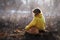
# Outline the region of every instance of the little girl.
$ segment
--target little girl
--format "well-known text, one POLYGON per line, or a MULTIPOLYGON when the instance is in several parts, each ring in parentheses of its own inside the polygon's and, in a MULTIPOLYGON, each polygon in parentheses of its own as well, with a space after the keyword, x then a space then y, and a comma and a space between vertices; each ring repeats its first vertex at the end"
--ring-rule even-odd
POLYGON ((34 16, 33 20, 25 27, 26 32, 25 30, 25 39, 28 40, 33 40, 31 39, 35 40, 39 40, 40 36, 39 38, 39 33, 41 32, 45 32, 45 27, 46 27, 45 23, 45 19, 40 9, 37 8, 33 10, 34 16))

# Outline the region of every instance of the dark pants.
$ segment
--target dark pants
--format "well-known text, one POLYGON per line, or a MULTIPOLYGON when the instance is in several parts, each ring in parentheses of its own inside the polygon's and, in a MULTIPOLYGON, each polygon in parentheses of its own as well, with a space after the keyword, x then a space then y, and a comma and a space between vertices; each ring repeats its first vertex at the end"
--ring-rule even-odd
MULTIPOLYGON (((24 37, 23 39, 26 40, 43 40, 43 36, 39 34, 31 34, 27 32, 25 32, 24 37)), ((46 31, 41 30, 38 32, 43 33, 46 31)))
POLYGON ((40 38, 41 37, 37 34, 30 34, 26 32, 25 31, 24 40, 39 40, 40 38))
POLYGON ((53 33, 42 31, 38 31, 41 33, 39 34, 32 34, 25 32, 24 36, 22 40, 54 40, 52 39, 56 40, 56 38, 51 34, 53 33))

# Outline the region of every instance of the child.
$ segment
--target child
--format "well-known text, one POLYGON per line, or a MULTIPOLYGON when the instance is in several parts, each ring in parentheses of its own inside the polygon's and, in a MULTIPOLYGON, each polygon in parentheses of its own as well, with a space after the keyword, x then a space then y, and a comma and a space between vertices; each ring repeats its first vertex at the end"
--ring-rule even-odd
POLYGON ((30 28, 35 27, 39 30, 41 31, 45 31, 45 27, 46 27, 45 23, 45 19, 41 11, 39 10, 41 9, 35 9, 33 10, 34 16, 33 20, 29 23, 31 24, 28 24, 25 28, 25 29, 27 32, 30 28))
POLYGON ((45 19, 40 9, 37 8, 33 10, 34 16, 33 20, 25 27, 26 32, 25 33, 25 37, 26 39, 24 40, 33 40, 31 39, 35 40, 39 40, 39 38, 40 38, 38 34, 41 32, 45 32, 45 19), (35 39, 35 37, 36 37, 36 38, 35 39))

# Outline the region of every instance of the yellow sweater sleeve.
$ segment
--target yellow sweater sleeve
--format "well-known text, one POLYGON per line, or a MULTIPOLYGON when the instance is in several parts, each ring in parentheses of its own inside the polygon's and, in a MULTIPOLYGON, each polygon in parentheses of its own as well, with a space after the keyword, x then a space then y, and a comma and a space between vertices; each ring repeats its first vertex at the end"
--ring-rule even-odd
POLYGON ((46 28, 46 24, 44 16, 42 16, 42 20, 44 25, 44 30, 46 28))
POLYGON ((43 21, 45 26, 46 26, 46 24, 44 16, 43 17, 43 21))
POLYGON ((27 30, 28 30, 36 24, 36 20, 34 19, 24 28, 27 30))

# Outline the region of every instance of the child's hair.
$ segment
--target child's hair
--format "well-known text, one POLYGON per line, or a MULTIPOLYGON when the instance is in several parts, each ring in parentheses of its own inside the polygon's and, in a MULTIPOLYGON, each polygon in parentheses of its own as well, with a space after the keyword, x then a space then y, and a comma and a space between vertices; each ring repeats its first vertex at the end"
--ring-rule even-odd
POLYGON ((37 13, 41 13, 40 9, 35 9, 34 8, 33 13, 39 14, 37 13))

